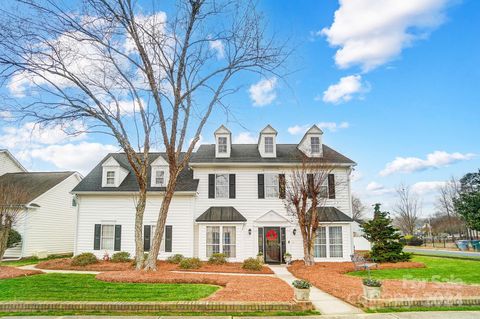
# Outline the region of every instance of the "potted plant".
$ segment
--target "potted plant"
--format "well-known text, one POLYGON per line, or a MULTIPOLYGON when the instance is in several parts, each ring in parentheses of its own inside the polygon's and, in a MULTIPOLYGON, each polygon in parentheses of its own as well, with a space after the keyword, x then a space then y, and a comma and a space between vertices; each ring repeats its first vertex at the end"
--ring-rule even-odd
POLYGON ((382 282, 378 280, 370 278, 366 278, 364 279, 363 280, 363 286, 364 296, 368 299, 376 299, 380 297, 382 289, 382 282))
POLYGON ((264 256, 262 252, 259 252, 256 257, 258 261, 259 262, 263 264, 264 262, 264 256))
POLYGON ((287 265, 289 265, 292 259, 292 255, 288 252, 287 251, 284 255, 284 259, 287 265))
POLYGON ((292 282, 292 284, 294 288, 294 298, 298 301, 308 301, 309 299, 311 283, 305 280, 296 280, 292 282))

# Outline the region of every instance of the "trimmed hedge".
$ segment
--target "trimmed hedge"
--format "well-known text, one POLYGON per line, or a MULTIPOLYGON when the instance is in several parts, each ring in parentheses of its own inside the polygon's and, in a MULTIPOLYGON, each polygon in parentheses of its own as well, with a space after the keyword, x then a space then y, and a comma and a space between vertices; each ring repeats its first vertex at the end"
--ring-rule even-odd
POLYGON ((242 268, 245 269, 249 270, 260 271, 261 270, 263 266, 261 262, 258 259, 254 258, 249 258, 243 261, 242 268))
POLYGON ((85 266, 93 264, 98 263, 98 259, 96 257, 93 253, 83 253, 73 257, 71 264, 73 266, 85 266))
POLYGON ((226 256, 225 254, 221 253, 215 253, 209 258, 208 263, 218 265, 226 264, 227 263, 226 256))
POLYGON ((198 258, 185 258, 179 263, 179 267, 182 269, 197 269, 201 267, 202 265, 201 260, 198 258))

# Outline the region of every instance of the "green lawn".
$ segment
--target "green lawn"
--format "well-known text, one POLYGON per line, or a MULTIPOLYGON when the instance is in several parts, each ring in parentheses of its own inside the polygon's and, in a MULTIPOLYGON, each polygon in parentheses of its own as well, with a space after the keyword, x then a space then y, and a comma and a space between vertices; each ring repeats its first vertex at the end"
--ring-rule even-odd
POLYGON ((0 301, 11 301, 16 300, 29 301, 40 300, 44 301, 48 300, 61 301, 191 301, 200 299, 209 296, 219 289, 219 286, 195 284, 152 284, 130 283, 110 283, 96 280, 94 275, 74 274, 61 274, 51 273, 46 274, 0 280, 0 301))
MULTIPOLYGON (((371 277, 378 279, 396 279, 421 280, 447 282, 462 282, 468 284, 480 284, 480 261, 436 257, 418 256, 414 256, 411 261, 423 262, 427 268, 403 269, 381 270, 375 270, 371 271, 371 277)), ((361 271, 357 272, 351 272, 349 275, 364 277, 368 276, 367 271, 361 271)))

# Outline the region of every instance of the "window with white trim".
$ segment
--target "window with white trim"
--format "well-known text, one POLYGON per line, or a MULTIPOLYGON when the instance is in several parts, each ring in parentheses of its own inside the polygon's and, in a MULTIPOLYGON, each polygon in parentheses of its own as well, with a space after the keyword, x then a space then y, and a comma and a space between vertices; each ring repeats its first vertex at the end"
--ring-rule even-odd
POLYGON ((165 170, 163 170, 157 169, 159 170, 155 170, 155 185, 160 186, 165 186, 165 170))
POLYGON ((339 258, 343 257, 343 246, 342 231, 342 227, 340 226, 330 226, 329 229, 329 240, 330 248, 329 246, 330 253, 331 254, 329 254, 331 258, 339 258))
POLYGON ((265 199, 266 198, 278 198, 279 196, 279 183, 278 178, 279 178, 278 174, 264 174, 265 199))
POLYGON ((327 256, 327 241, 326 236, 327 236, 326 232, 326 227, 320 226, 317 230, 314 245, 314 257, 319 258, 326 258, 327 256))
POLYGON ((321 198, 328 198, 328 174, 321 174, 323 175, 319 177, 324 179, 320 182, 322 182, 320 186, 320 192, 319 194, 321 198))
POLYGON ((106 184, 109 185, 115 185, 115 171, 107 171, 106 174, 106 184))
POLYGON ((115 226, 113 225, 101 225, 100 250, 112 250, 114 249, 115 231, 115 226))
POLYGON ((227 153, 227 137, 218 137, 218 152, 221 153, 227 153))
POLYGON ((273 137, 268 137, 268 136, 264 138, 265 148, 265 153, 273 153, 273 137))
POLYGON ((221 253, 225 254, 227 258, 232 258, 236 257, 236 226, 206 226, 206 256, 209 257, 216 253, 221 253))
POLYGON ((342 226, 320 226, 317 230, 315 239, 314 244, 314 257, 317 258, 343 258, 343 230, 342 226))
POLYGON ((229 196, 229 174, 216 174, 215 177, 215 198, 228 198, 229 196))
POLYGON ((310 141, 311 145, 311 148, 312 154, 319 154, 320 152, 320 139, 317 135, 317 137, 311 137, 310 141))

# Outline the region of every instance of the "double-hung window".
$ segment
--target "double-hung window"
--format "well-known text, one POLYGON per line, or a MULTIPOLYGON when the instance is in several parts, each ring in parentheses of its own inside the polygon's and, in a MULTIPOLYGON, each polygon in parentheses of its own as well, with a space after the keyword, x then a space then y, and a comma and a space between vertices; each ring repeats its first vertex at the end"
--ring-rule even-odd
POLYGON ((311 148, 312 154, 319 154, 320 152, 320 138, 318 137, 311 137, 310 141, 311 143, 311 148))
POLYGON ((265 174, 265 197, 268 198, 278 198, 279 194, 279 175, 277 174, 265 174))
POLYGON ((327 256, 331 258, 343 258, 343 249, 342 226, 320 226, 317 230, 314 245, 314 257, 319 258, 327 258, 327 256))
POLYGON ((273 137, 266 137, 264 138, 265 146, 265 153, 273 153, 273 137))
POLYGON ((114 249, 115 231, 115 226, 113 225, 101 225, 100 250, 112 250, 114 249))
POLYGON ((165 171, 163 170, 156 170, 155 173, 155 185, 160 186, 165 186, 165 171))
POLYGON ((330 226, 329 229, 329 235, 330 253, 330 257, 336 258, 340 258, 343 257, 343 250, 342 231, 342 227, 340 226, 330 226))
POLYGON ((221 153, 227 153, 227 137, 218 137, 218 152, 221 153))
POLYGON ((114 185, 115 183, 115 171, 107 171, 106 174, 106 184, 109 185, 114 185))
POLYGON ((236 257, 236 230, 235 226, 206 226, 206 253, 207 257, 209 257, 216 253, 221 253, 225 254, 228 258, 232 257, 236 257))
POLYGON ((324 179, 321 182, 320 188, 320 192, 319 194, 321 198, 328 198, 328 175, 326 174, 322 174, 320 178, 324 179), (324 175, 326 176, 323 176, 324 175))
POLYGON ((327 256, 327 252, 326 227, 320 226, 317 230, 314 245, 314 257, 321 258, 326 258, 327 256))
POLYGON ((229 196, 229 174, 216 174, 215 177, 215 197, 218 198, 228 198, 229 196))

